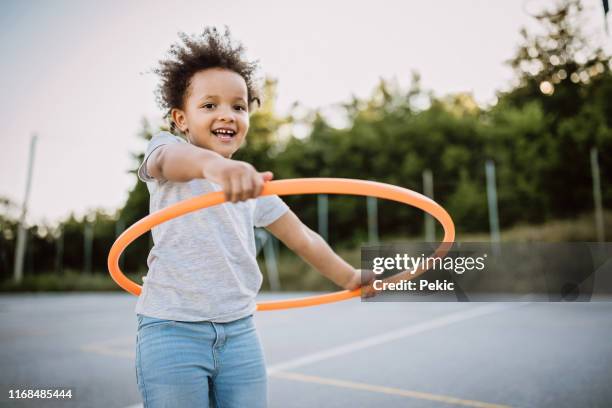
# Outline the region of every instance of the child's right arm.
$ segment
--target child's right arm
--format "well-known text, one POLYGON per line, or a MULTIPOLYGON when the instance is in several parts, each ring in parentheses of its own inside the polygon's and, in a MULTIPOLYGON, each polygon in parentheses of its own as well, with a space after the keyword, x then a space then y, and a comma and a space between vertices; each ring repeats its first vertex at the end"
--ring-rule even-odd
POLYGON ((188 144, 168 144, 159 147, 153 151, 147 160, 146 167, 147 172, 151 177, 176 182, 185 182, 198 178, 205 178, 217 184, 221 185, 228 201, 235 202, 257 197, 261 192, 265 181, 269 181, 274 177, 271 172, 259 172, 249 163, 224 158, 216 152, 188 144))

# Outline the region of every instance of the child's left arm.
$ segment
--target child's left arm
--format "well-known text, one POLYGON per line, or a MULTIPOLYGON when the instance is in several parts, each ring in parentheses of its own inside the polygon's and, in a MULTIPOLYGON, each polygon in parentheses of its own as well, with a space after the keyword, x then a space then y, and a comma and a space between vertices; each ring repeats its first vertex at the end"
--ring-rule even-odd
POLYGON ((301 220, 290 210, 271 224, 265 228, 270 232, 304 260, 315 268, 323 275, 344 289, 353 290, 361 287, 361 271, 354 268, 334 252, 320 235, 313 231, 301 222, 301 220))

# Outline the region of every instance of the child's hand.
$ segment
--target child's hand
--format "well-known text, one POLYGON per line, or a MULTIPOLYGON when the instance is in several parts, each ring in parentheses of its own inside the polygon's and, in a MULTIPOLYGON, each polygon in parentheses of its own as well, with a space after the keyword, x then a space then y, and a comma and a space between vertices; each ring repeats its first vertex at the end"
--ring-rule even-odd
POLYGON ((373 271, 367 270, 355 269, 354 274, 349 282, 345 285, 345 289, 349 290, 353 290, 361 287, 362 291, 362 295, 367 298, 375 296, 377 293, 372 284, 376 277, 373 271))
POLYGON ((203 174, 205 178, 222 186, 224 192, 228 201, 234 202, 255 198, 260 195, 263 188, 264 182, 272 180, 274 175, 269 171, 259 173, 251 164, 244 162, 220 157, 216 159, 206 161, 203 170, 203 174))

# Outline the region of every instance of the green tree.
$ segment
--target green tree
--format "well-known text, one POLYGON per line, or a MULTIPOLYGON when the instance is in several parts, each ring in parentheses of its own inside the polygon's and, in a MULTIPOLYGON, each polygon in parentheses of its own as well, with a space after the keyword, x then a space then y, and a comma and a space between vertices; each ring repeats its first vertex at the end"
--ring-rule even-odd
MULTIPOLYGON (((611 143, 612 109, 612 63, 609 56, 581 31, 583 5, 577 0, 567 0, 557 4, 554 9, 545 11, 536 16, 543 31, 535 34, 522 30, 522 41, 514 58, 509 61, 516 73, 520 85, 500 96, 500 106, 494 110, 494 120, 508 118, 512 109, 523 109, 526 105, 537 102, 542 110, 541 120, 546 124, 533 132, 516 134, 513 146, 505 151, 513 150, 516 157, 524 154, 526 160, 534 160, 518 177, 522 177, 525 183, 518 183, 522 190, 533 190, 533 194, 518 197, 526 206, 542 208, 536 216, 532 210, 530 219, 557 216, 567 217, 592 208, 589 152, 592 147, 597 147, 601 153, 608 151, 611 143), (505 108, 510 110, 508 114, 501 113, 505 108)), ((604 180, 609 177, 612 171, 609 155, 602 154, 601 166, 604 180)), ((610 185, 604 191, 606 202, 610 206, 610 185)), ((498 120, 493 126, 500 127, 498 120)), ((529 122, 529 127, 536 124, 529 122)))

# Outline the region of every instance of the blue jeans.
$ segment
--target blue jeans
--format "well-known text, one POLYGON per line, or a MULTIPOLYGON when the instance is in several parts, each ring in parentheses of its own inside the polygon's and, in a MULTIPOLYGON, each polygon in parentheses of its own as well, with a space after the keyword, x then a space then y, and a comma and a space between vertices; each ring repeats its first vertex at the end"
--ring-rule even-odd
POLYGON ((267 377, 263 353, 255 327, 251 316, 227 323, 197 322, 186 322, 158 319, 139 314, 136 344, 136 372, 138 387, 143 399, 145 408, 178 407, 184 408, 197 407, 208 407, 211 402, 216 408, 245 407, 267 407, 267 377))

